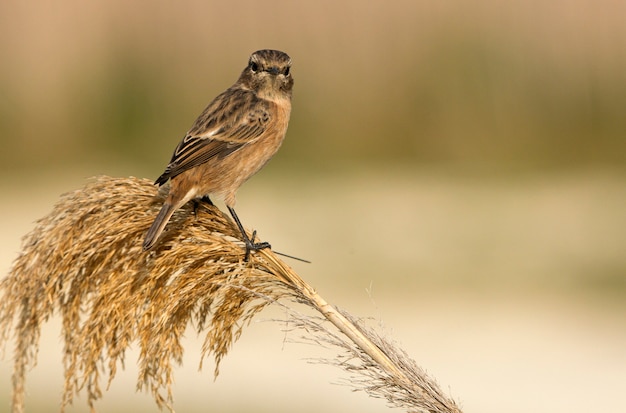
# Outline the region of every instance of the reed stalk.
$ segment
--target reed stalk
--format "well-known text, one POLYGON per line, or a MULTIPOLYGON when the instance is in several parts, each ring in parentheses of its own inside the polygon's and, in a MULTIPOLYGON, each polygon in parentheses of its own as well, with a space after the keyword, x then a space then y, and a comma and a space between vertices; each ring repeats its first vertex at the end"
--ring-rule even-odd
POLYGON ((459 407, 405 352, 346 312, 328 303, 270 249, 254 252, 249 261, 244 261, 244 248, 238 240, 238 229, 228 217, 212 205, 190 203, 175 213, 160 241, 150 252, 143 252, 141 240, 162 204, 165 194, 146 179, 98 177, 79 190, 63 195, 50 214, 39 220, 35 228, 24 238, 22 249, 9 274, 0 284, 0 344, 14 341, 14 357, 12 413, 22 413, 25 408, 24 386, 27 371, 36 364, 41 327, 55 312, 61 315, 64 344, 64 388, 61 411, 81 392, 85 392, 90 410, 95 412, 95 402, 103 396, 102 384, 114 380, 118 367, 124 367, 125 354, 131 344, 136 343, 140 350, 137 389, 150 391, 159 407, 173 410, 173 365, 181 363, 184 350, 182 339, 186 329, 191 326, 205 338, 199 363, 211 355, 215 361, 214 375, 218 376, 220 363, 254 316, 272 303, 289 307, 289 323, 304 332, 308 340, 333 346, 337 351, 336 358, 326 361, 349 371, 351 385, 409 412, 460 412, 459 407), (299 303, 314 309, 320 317, 305 316, 291 308, 299 303))

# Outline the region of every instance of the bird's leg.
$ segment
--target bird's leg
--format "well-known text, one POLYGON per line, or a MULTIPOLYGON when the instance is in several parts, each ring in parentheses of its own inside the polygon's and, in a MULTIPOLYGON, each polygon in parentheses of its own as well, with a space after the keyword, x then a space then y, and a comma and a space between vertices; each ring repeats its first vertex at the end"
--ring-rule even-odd
POLYGON ((252 240, 248 237, 235 211, 232 207, 228 207, 229 211, 231 215, 235 221, 242 235, 245 244, 246 250, 244 261, 248 261, 250 255, 250 251, 255 251, 266 248, 270 248, 272 246, 267 242, 254 243, 254 239, 256 235, 256 231, 253 232, 252 240))
POLYGON ((205 203, 211 206, 215 206, 214 205, 208 195, 204 195, 203 197, 199 198, 195 198, 192 200, 193 204, 193 211, 195 216, 197 216, 197 212, 199 207, 201 203, 205 203))
POLYGON ((204 195, 204 196, 200 198, 200 202, 206 203, 211 206, 215 206, 214 205, 209 196, 210 195, 204 195))

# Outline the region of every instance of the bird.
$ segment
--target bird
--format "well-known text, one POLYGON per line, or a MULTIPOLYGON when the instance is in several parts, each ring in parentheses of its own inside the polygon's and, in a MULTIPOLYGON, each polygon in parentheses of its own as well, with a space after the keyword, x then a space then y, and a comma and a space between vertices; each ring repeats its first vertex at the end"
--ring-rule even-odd
POLYGON ((245 245, 245 262, 249 258, 250 252, 272 247, 266 242, 254 242, 256 231, 249 238, 235 210, 236 192, 240 186, 263 167, 279 149, 285 137, 290 117, 292 90, 294 82, 291 71, 292 61, 288 54, 277 50, 263 49, 251 54, 246 66, 235 83, 209 103, 177 146, 165 171, 155 180, 155 185, 161 186, 170 181, 169 191, 161 209, 146 234, 143 244, 144 251, 150 250, 156 243, 173 213, 189 201, 212 203, 210 197, 214 195, 222 198, 241 234, 245 245))

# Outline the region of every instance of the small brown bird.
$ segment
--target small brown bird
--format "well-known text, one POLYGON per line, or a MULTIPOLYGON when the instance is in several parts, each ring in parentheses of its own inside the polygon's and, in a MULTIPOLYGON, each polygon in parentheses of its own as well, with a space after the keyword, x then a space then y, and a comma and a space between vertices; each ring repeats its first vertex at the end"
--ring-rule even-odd
POLYGON ((222 197, 241 233, 245 243, 247 260, 251 251, 269 247, 269 242, 256 243, 248 237, 234 209, 237 189, 248 179, 265 165, 278 150, 285 136, 290 115, 293 78, 290 72, 291 60, 286 53, 275 50, 260 50, 252 54, 246 67, 235 84, 219 95, 208 105, 176 148, 171 159, 164 172, 154 183, 160 186, 171 180, 169 192, 162 208, 147 233, 143 245, 144 251, 153 247, 173 213, 187 202, 200 198, 210 203, 209 194, 222 197))

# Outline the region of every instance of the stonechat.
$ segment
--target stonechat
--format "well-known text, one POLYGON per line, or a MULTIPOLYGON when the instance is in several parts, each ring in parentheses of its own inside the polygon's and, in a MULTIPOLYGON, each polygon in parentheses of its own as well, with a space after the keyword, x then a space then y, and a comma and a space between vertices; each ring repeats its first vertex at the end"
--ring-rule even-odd
POLYGON ((153 247, 174 212, 190 200, 202 199, 210 202, 209 195, 221 196, 241 232, 246 249, 245 260, 249 257, 250 251, 271 247, 268 242, 254 243, 255 235, 248 237, 235 211, 236 192, 243 183, 262 168, 278 150, 285 136, 290 116, 293 79, 291 72, 291 59, 286 53, 275 50, 258 50, 251 55, 247 65, 234 85, 216 97, 205 109, 175 149, 172 157, 164 172, 154 183, 160 186, 170 181, 169 193, 161 209, 146 235, 143 245, 145 251, 153 247))

